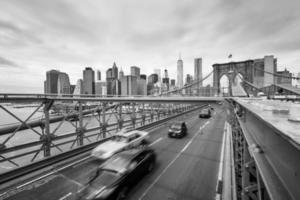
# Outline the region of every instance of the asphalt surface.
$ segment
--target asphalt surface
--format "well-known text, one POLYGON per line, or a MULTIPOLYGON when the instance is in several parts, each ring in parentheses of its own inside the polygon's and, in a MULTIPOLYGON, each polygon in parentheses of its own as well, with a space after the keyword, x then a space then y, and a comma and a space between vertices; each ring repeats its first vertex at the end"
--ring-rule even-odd
MULTIPOLYGON (((154 149, 157 154, 157 162, 153 172, 144 177, 136 186, 132 188, 127 199, 134 199, 155 200, 159 199, 174 200, 181 199, 192 200, 201 199, 205 200, 214 199, 215 195, 220 157, 224 124, 226 117, 226 113, 221 106, 215 104, 212 118, 206 119, 198 119, 198 112, 191 113, 179 118, 179 120, 183 120, 187 123, 188 135, 181 139, 168 138, 167 134, 169 123, 150 131, 150 146, 154 149)), ((68 196, 77 191, 87 182, 91 174, 101 163, 100 161, 93 159, 88 156, 77 161, 78 163, 36 181, 23 184, 17 187, 12 188, 4 195, 0 196, 0 199, 19 200, 40 200, 49 199, 58 200, 67 199, 68 196)))

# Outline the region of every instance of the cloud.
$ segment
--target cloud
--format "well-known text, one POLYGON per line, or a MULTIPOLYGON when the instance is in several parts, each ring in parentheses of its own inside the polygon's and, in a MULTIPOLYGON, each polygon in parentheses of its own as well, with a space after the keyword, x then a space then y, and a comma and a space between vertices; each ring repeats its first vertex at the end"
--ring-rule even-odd
POLYGON ((176 61, 181 51, 184 62, 184 72, 193 74, 193 58, 198 57, 203 57, 204 74, 211 70, 211 65, 216 62, 226 62, 227 54, 232 53, 236 59, 244 59, 262 57, 266 54, 271 54, 275 53, 283 57, 278 59, 287 62, 289 66, 299 66, 293 57, 300 48, 300 13, 298 9, 300 4, 298 0, 283 1, 279 0, 251 0, 247 1, 233 0, 218 0, 210 1, 188 0, 154 0, 150 1, 144 0, 105 0, 101 1, 87 0, 54 0, 50 1, 30 0, 12 0, 8 1, 0 1, 1 10, 0 17, 0 38, 1 66, 10 67, 19 65, 28 67, 26 77, 30 78, 40 74, 41 89, 43 87, 42 80, 46 70, 57 68, 70 74, 73 83, 81 75, 84 67, 91 66, 104 72, 115 61, 126 73, 131 65, 141 66, 142 73, 151 73, 154 68, 168 68, 171 78, 176 76, 176 61))
POLYGON ((7 68, 11 67, 16 68, 20 68, 20 66, 16 63, 12 61, 7 59, 0 56, 0 67, 3 68, 7 68))

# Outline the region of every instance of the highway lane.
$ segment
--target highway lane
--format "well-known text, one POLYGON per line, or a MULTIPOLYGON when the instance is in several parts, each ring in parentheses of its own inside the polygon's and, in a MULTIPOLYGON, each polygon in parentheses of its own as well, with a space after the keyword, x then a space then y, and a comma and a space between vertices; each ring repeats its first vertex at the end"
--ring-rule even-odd
MULTIPOLYGON (((195 113, 179 117, 186 121, 189 129, 188 137, 181 139, 171 139, 167 138, 168 123, 151 131, 150 141, 152 146, 158 154, 157 161, 157 165, 153 173, 141 180, 138 186, 133 188, 129 195, 129 199, 187 199, 212 199, 215 190, 219 155, 221 146, 222 132, 224 124, 224 115, 214 115, 213 120, 199 119, 195 113), (199 131, 200 127, 206 125, 202 131, 199 131), (212 131, 212 134, 208 134, 207 131, 212 131), (205 122, 212 121, 208 124, 205 122)), ((73 192, 75 192, 86 183, 92 171, 102 163, 92 158, 86 158, 83 162, 65 169, 46 178, 28 185, 17 190, 12 190, 8 199, 50 199, 66 199, 73 192)), ((221 109, 216 109, 216 112, 220 113, 221 109)))
POLYGON ((156 144, 154 148, 158 154, 158 164, 155 171, 139 182, 138 187, 135 187, 130 193, 128 199, 143 199, 147 200, 154 199, 185 199, 189 200, 198 199, 214 199, 216 187, 220 155, 224 125, 226 115, 223 110, 217 109, 215 114, 212 119, 206 120, 195 117, 190 120, 189 135, 182 140, 176 140, 167 138, 163 141, 156 144))

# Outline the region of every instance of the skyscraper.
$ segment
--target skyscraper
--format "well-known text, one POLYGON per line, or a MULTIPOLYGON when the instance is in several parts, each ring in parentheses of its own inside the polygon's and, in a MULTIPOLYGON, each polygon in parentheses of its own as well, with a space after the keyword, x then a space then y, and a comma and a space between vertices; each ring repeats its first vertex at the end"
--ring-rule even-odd
POLYGON ((158 81, 156 82, 161 83, 162 80, 160 79, 162 78, 161 75, 161 70, 159 69, 154 69, 154 74, 157 74, 158 76, 158 81))
POLYGON ((124 76, 124 73, 122 69, 119 71, 119 77, 120 81, 124 76))
POLYGON ((164 91, 168 91, 169 89, 169 82, 168 71, 166 68, 164 71, 164 78, 162 80, 162 84, 163 82, 162 87, 164 91))
POLYGON ((112 83, 113 79, 112 74, 112 68, 109 68, 106 72, 106 80, 107 86, 106 84, 107 91, 107 95, 112 95, 112 83))
POLYGON ((129 76, 124 76, 121 80, 121 94, 122 96, 133 95, 137 95, 137 77, 135 76, 127 75, 129 76))
POLYGON ((139 79, 140 75, 140 68, 136 66, 131 66, 131 75, 134 76, 138 77, 139 79))
POLYGON ((183 86, 183 62, 181 58, 181 56, 179 56, 179 58, 177 62, 177 86, 180 88, 184 87, 183 86))
POLYGON ((45 91, 44 92, 48 94, 53 93, 53 94, 57 94, 58 90, 57 92, 58 77, 60 73, 58 70, 51 70, 46 72, 46 76, 45 87, 44 86, 45 91))
POLYGON ((86 94, 95 94, 95 74, 94 70, 90 67, 86 67, 84 71, 83 72, 83 93, 86 94))
POLYGON ((57 87, 58 94, 69 94, 71 93, 71 89, 69 77, 67 73, 61 72, 60 72, 58 76, 58 80, 57 87))
POLYGON ((82 79, 78 79, 78 80, 75 87, 73 94, 75 95, 79 95, 83 94, 83 83, 82 79))
POLYGON ((112 72, 112 78, 114 79, 118 79, 118 67, 117 67, 115 62, 113 63, 112 72))
POLYGON ((97 70, 97 81, 100 81, 101 79, 101 74, 100 70, 97 70))
POLYGON ((197 90, 198 89, 203 85, 202 81, 199 80, 202 80, 202 58, 195 58, 194 61, 194 78, 195 82, 201 81, 196 85, 197 90))

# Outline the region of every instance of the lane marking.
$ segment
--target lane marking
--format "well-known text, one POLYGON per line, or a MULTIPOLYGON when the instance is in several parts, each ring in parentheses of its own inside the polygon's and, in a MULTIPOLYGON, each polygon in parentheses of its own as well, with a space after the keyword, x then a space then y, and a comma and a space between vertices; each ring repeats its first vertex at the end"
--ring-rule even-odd
POLYGON ((64 196, 58 199, 60 200, 64 200, 65 199, 73 193, 70 192, 64 196))
POLYGON ((225 120, 223 136, 222 140, 222 144, 220 158, 219 168, 218 172, 218 176, 216 188, 216 195, 215 199, 218 200, 222 199, 221 198, 222 190, 223 179, 222 181, 223 172, 224 158, 225 142, 225 135, 227 135, 228 124, 225 120))
POLYGON ((159 138, 147 146, 151 146, 157 143, 163 139, 161 136, 160 138, 159 138))
POLYGON ((201 129, 205 127, 208 123, 205 123, 204 125, 200 127, 199 131, 195 133, 195 134, 190 140, 175 157, 166 167, 148 187, 143 193, 140 197, 139 200, 142 200, 153 186, 155 185, 162 176, 171 166, 179 157, 189 146, 195 138, 199 133, 201 129))

